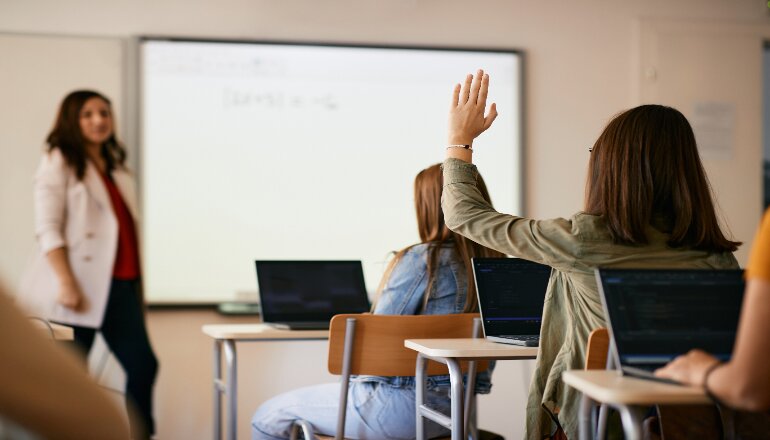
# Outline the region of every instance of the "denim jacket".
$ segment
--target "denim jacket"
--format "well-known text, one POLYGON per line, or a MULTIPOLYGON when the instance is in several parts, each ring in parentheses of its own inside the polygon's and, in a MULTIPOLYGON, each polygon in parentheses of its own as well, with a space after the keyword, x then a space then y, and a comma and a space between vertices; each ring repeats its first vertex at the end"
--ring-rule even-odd
MULTIPOLYGON (((375 307, 374 313, 388 315, 441 314, 463 313, 468 283, 473 281, 467 279, 466 270, 455 249, 452 242, 443 244, 439 252, 438 265, 435 280, 435 286, 428 300, 424 310, 421 310, 428 279, 427 263, 429 244, 425 243, 416 245, 407 251, 393 269, 375 307)), ((414 377, 404 377, 359 376, 350 380, 361 382, 380 382, 399 388, 414 388, 414 377)), ((478 373, 476 383, 476 392, 482 394, 489 393, 491 388, 490 374, 494 364, 490 364, 490 371, 478 373)), ((428 376, 427 388, 433 390, 440 388, 448 389, 450 385, 449 375, 428 376)))

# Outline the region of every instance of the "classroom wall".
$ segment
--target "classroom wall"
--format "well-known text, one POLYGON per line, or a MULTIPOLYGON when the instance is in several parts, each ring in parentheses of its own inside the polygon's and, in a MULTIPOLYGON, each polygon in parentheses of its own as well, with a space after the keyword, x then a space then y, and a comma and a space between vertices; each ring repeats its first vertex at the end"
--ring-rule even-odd
MULTIPOLYGON (((0 32, 126 37, 145 34, 183 36, 364 43, 502 47, 522 49, 526 54, 525 214, 534 217, 568 216, 582 207, 587 150, 611 116, 626 108, 653 99, 666 103, 673 93, 684 107, 718 89, 731 91, 729 66, 750 70, 761 65, 761 39, 770 39, 770 14, 765 0, 592 0, 570 1, 492 0, 470 2, 455 0, 312 0, 278 1, 259 0, 181 1, 115 0, 110 2, 35 0, 3 0, 0 4, 0 32), (728 79, 698 73, 693 63, 705 60, 711 63, 726 49, 740 47, 725 68, 728 79), (712 48, 699 37, 705 27, 739 29, 740 38, 729 40, 736 45, 712 48), (658 74, 656 86, 649 86, 642 61, 656 58, 667 63, 663 72, 691 69, 686 79, 658 74), (655 56, 662 48, 679 49, 685 42, 694 52, 692 57, 655 56)), ((205 337, 195 331, 196 323, 219 317, 189 313, 150 312, 150 329, 162 362, 157 399, 160 438, 205 438, 209 435, 211 399, 209 351, 205 337), (194 364, 193 375, 174 373, 194 364)), ((710 170, 727 170, 711 180, 721 200, 731 200, 725 220, 738 240, 749 241, 760 214, 761 138, 761 84, 751 73, 736 93, 716 97, 731 102, 743 122, 736 123, 732 157, 709 160, 705 165, 710 170)), ((305 350, 320 362, 324 348, 308 346, 295 351, 288 345, 276 352, 276 346, 243 348, 243 361, 241 386, 240 438, 248 438, 247 413, 268 393, 290 384, 267 381, 271 388, 258 390, 270 370, 303 364, 305 350)), ((531 364, 506 362, 498 371, 494 393, 481 401, 480 424, 514 439, 522 437, 523 405, 531 364)), ((325 374, 309 367, 304 379, 323 380, 325 374)), ((477 154, 484 154, 483 137, 477 144, 477 154)), ((436 160, 442 158, 441 146, 425 146, 436 149, 436 160)), ((16 184, 3 175, 0 185, 16 184)), ((737 256, 745 264, 746 247, 737 256)), ((12 148, 4 160, 15 160, 12 148)), ((0 121, 3 131, 13 128, 0 121)), ((19 84, 34 89, 35 84, 19 84)))

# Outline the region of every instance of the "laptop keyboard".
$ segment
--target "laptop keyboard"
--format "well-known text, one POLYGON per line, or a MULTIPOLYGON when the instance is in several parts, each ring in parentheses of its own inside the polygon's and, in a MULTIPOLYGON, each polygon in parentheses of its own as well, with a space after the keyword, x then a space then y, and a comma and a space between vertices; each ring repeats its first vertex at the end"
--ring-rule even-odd
POLYGON ((526 341, 537 341, 539 340, 539 336, 532 336, 512 335, 500 335, 497 337, 508 339, 526 341))
POLYGON ((539 336, 523 335, 499 335, 498 338, 506 339, 511 341, 517 345, 520 345, 534 347, 539 345, 539 336))

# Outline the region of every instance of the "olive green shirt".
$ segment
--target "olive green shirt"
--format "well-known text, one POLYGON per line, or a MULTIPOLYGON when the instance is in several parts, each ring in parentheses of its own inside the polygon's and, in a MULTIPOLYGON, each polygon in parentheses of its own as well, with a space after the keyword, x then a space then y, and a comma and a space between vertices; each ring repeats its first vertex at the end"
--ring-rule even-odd
POLYGON ((528 397, 525 439, 538 439, 549 436, 555 428, 549 413, 556 415, 567 436, 572 439, 578 439, 579 393, 561 382, 563 371, 584 368, 586 345, 589 333, 594 329, 606 326, 603 310, 594 275, 594 267, 654 268, 689 268, 718 269, 737 268, 738 264, 732 253, 709 253, 704 251, 671 248, 667 245, 668 235, 652 226, 647 229, 649 244, 641 246, 614 244, 602 217, 579 212, 568 219, 534 220, 496 212, 482 197, 476 186, 478 172, 474 165, 455 159, 447 159, 444 163, 444 182, 442 205, 446 224, 452 230, 480 244, 509 255, 548 265, 553 268, 545 297, 540 340, 540 349, 528 397))

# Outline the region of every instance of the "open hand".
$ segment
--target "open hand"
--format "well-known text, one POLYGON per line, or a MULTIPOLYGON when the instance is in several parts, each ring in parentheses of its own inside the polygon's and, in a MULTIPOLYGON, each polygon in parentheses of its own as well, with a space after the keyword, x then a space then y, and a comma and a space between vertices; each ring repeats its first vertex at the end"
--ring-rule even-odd
POLYGON ((472 144, 473 140, 490 127, 497 116, 496 104, 492 103, 487 114, 485 115, 490 76, 479 69, 475 76, 468 74, 463 85, 458 84, 454 87, 449 116, 449 144, 472 144))

